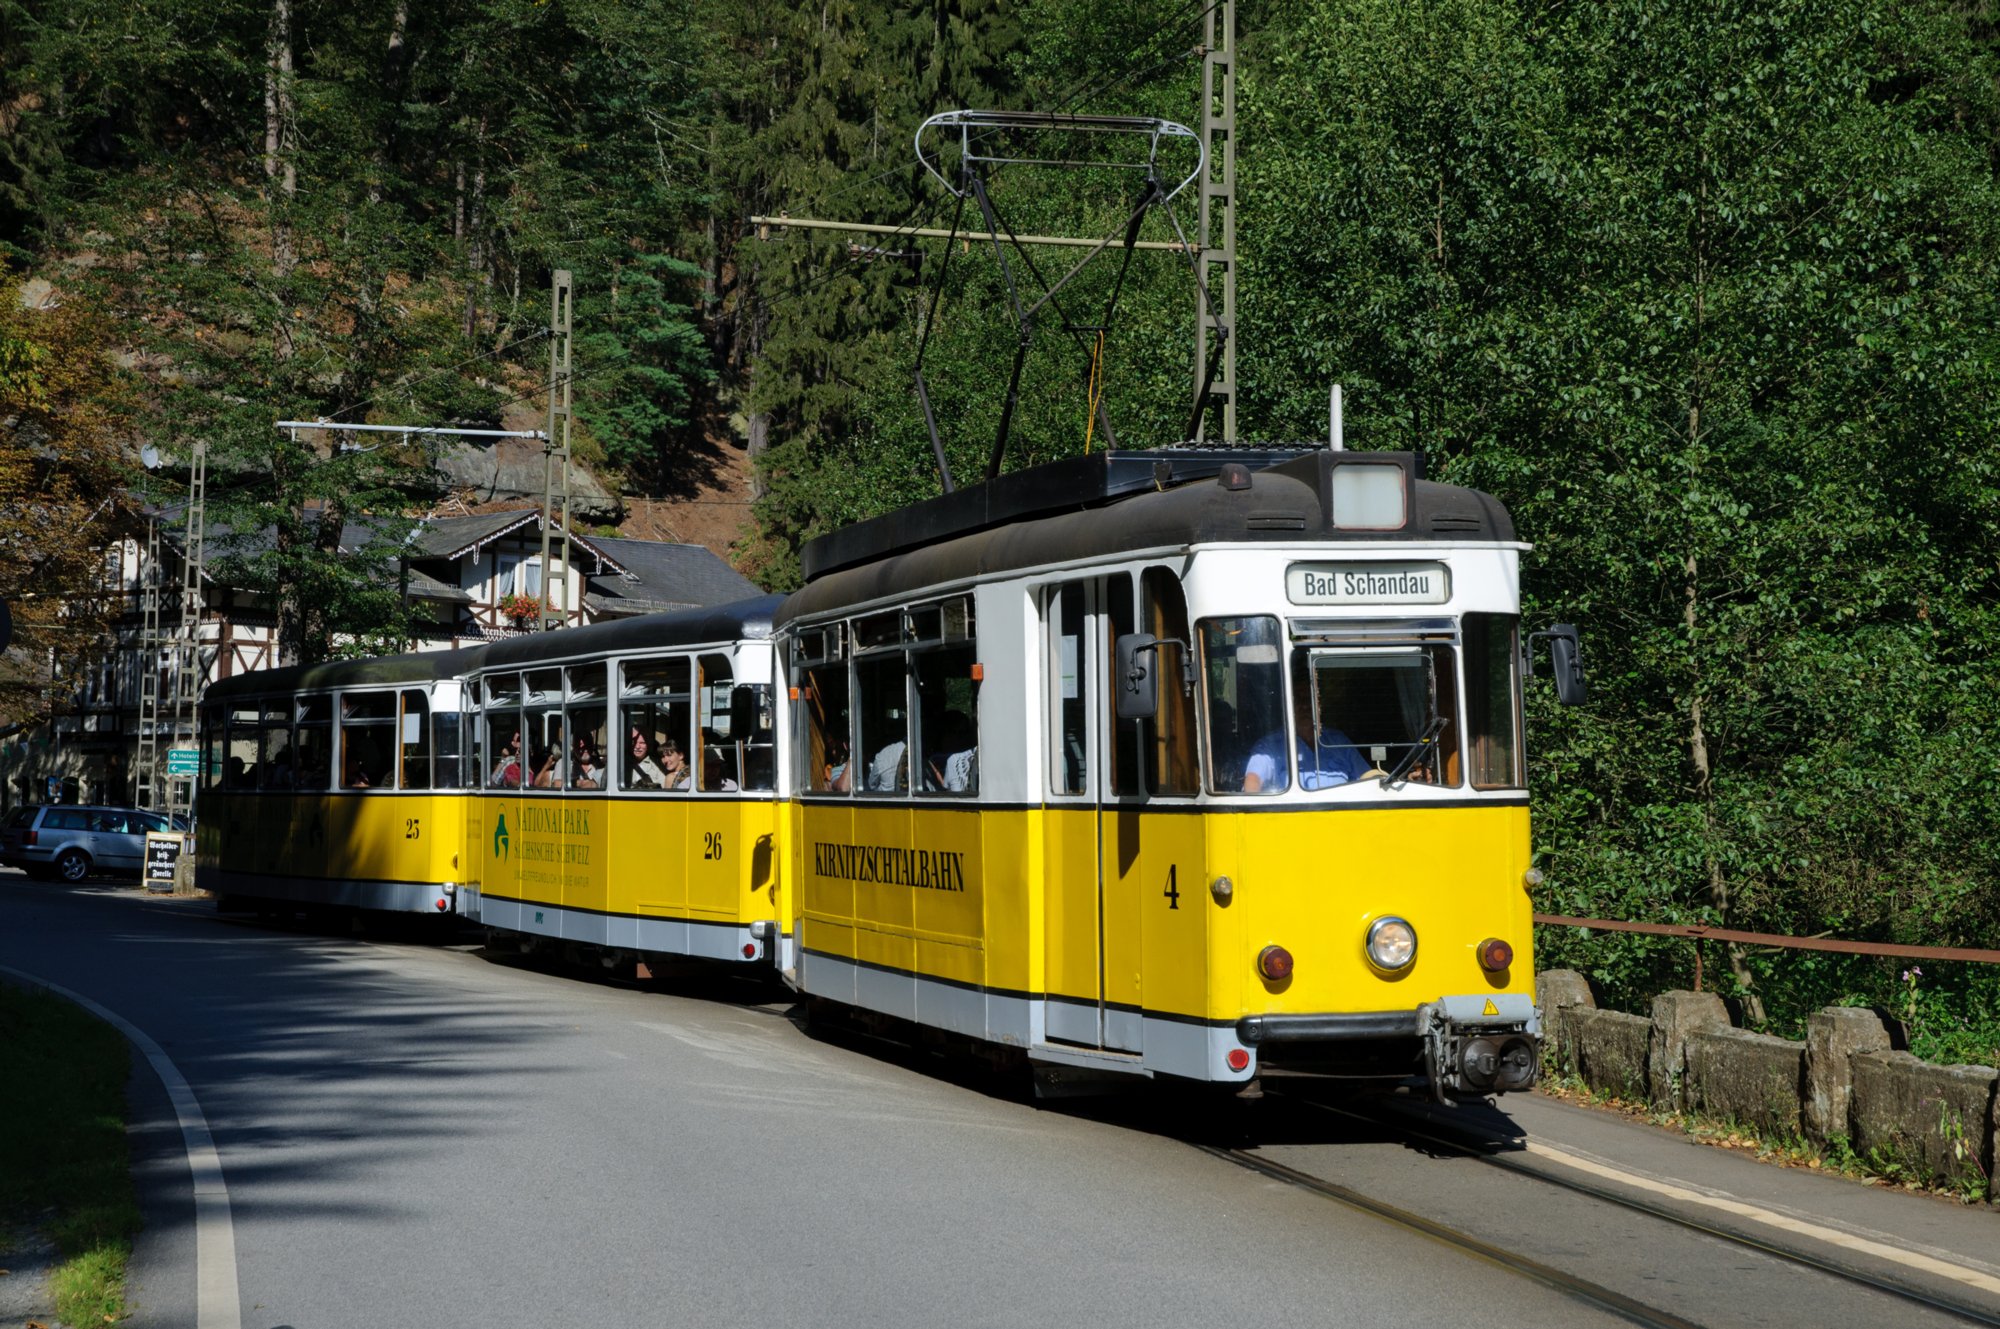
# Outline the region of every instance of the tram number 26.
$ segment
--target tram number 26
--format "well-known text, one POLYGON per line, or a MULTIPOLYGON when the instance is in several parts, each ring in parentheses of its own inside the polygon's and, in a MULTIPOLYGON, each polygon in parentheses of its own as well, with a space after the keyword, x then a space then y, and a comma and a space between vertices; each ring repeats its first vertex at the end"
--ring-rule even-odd
POLYGON ((723 856, 723 838, 719 832, 703 832, 703 838, 704 852, 703 856, 704 860, 721 860, 723 856))
POLYGON ((405 822, 405 840, 415 840, 421 838, 420 818, 407 818, 405 822))

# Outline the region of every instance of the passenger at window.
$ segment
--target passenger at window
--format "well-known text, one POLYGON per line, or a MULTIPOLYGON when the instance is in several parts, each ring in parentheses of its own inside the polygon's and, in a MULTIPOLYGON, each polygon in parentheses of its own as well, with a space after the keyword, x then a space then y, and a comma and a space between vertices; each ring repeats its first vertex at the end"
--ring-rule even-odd
POLYGON ((710 792, 735 792, 739 790, 738 782, 728 774, 724 760, 718 749, 704 745, 702 752, 702 790, 710 792))
POLYGON ((604 783, 604 772, 593 748, 586 740, 579 738, 576 745, 576 761, 575 776, 572 787, 579 789, 601 789, 604 783))
MULTIPOLYGON (((1309 743, 1305 736, 1309 728, 1310 694, 1300 698, 1299 737, 1296 744, 1301 789, 1314 790, 1332 788, 1359 778, 1369 769, 1347 735, 1327 721, 1317 726, 1316 741, 1309 743)), ((1288 733, 1283 729, 1272 731, 1254 745, 1244 767, 1243 790, 1248 793, 1281 791, 1289 786, 1285 761, 1288 733)))
POLYGON ((833 792, 848 792, 851 786, 849 753, 846 743, 836 737, 829 737, 826 746, 827 764, 825 770, 824 788, 833 792))
POLYGON ((664 774, 664 787, 671 790, 684 790, 690 788, 690 771, 678 740, 671 736, 660 735, 660 764, 664 774))
POLYGON ((568 763, 564 754, 564 733, 559 723, 551 732, 551 745, 538 758, 534 764, 535 772, 533 786, 539 788, 562 788, 568 777, 568 763))
POLYGON ((501 748, 498 758, 489 778, 489 787, 502 788, 520 788, 522 775, 520 758, 521 734, 517 728, 509 739, 501 748))
POLYGON ((897 792, 908 791, 909 783, 907 742, 898 739, 885 744, 875 755, 868 766, 866 788, 872 792, 897 792))
POLYGON ((928 788, 948 792, 971 792, 976 789, 977 767, 976 729, 969 717, 960 710, 952 709, 945 712, 938 726, 938 743, 926 763, 928 788))
MULTIPOLYGON (((654 742, 636 726, 630 730, 630 759, 626 771, 627 789, 658 790, 668 787, 668 777, 653 756, 654 742)), ((654 738, 664 750, 666 739, 657 733, 654 738)))

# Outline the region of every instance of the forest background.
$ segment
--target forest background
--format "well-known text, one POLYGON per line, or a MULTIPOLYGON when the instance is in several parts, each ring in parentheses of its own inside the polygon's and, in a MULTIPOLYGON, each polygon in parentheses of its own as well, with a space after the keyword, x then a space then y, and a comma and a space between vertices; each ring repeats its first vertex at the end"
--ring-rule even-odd
MULTIPOLYGON (((1594 701, 1569 712, 1532 690, 1533 784, 1544 911, 1930 944, 1993 946, 2000 934, 1999 604, 2000 66, 1989 4, 1851 0, 1243 0, 1240 24, 1241 435, 1323 437, 1327 385, 1346 384, 1349 446, 1424 449, 1434 475, 1499 495, 1527 540, 1526 617, 1582 625, 1594 701)), ((575 272, 580 447, 613 479, 656 493, 721 442, 754 455, 758 504, 735 558, 768 586, 794 585, 803 539, 935 491, 929 447, 910 387, 919 342, 955 469, 982 465, 1013 340, 999 273, 977 247, 957 249, 935 311, 925 299, 947 245, 752 226, 760 213, 945 226, 952 200, 917 171, 909 138, 925 114, 961 106, 1158 114, 1196 124, 1204 0, 827 0, 811 5, 719 0, 0 0, 0 242, 11 286, 0 323, 0 582, 31 652, 88 655, 93 540, 138 493, 167 502, 195 439, 211 448, 214 519, 276 538, 235 551, 236 574, 295 607, 286 628, 308 658, 344 632, 393 645, 398 601, 332 546, 339 518, 367 517, 386 549, 433 495, 422 447, 331 450, 275 438, 276 418, 488 423, 541 406, 548 273, 575 272)), ((1827 1000, 1889 1004, 1933 1055, 2000 1060, 2000 967, 1912 965, 1737 949, 1714 954, 1753 1020, 1787 1032, 1827 1000)), ((1097 366, 1122 443, 1179 440, 1191 398, 1194 294, 1184 268, 1139 258, 1097 366)), ((1584 967, 1619 1001, 1688 982, 1688 943, 1546 929, 1540 961, 1584 967)), ((1011 465, 1080 451, 1090 413, 1090 358, 1067 351, 1031 365, 1011 465)), ((1102 233, 1131 201, 1104 171, 1055 188, 1022 167, 993 190, 1019 232, 1102 233)), ((14 719, 51 700, 18 678, 4 689, 14 719)))

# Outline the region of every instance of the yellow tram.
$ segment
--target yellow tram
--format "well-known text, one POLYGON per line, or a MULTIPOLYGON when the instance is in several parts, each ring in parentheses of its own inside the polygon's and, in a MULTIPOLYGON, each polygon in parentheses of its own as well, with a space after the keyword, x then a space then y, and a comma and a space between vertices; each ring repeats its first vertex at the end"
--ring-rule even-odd
MULTIPOLYGON (((1024 1053, 1047 1091, 1138 1077, 1238 1085, 1273 1066, 1424 1082, 1442 1097, 1525 1088, 1538 1074, 1522 711, 1521 552, 1505 509, 1488 495, 1426 481, 1415 453, 1193 447, 1090 455, 1005 476, 830 535, 806 548, 807 586, 792 595, 519 638, 476 649, 244 675, 209 690, 198 881, 227 899, 455 913, 520 942, 615 963, 664 955, 768 964, 805 996, 1024 1053)), ((1581 697, 1573 628, 1550 632, 1563 700, 1581 697)))
POLYGON ((425 914, 453 912, 469 873, 464 858, 467 799, 461 764, 461 679, 481 648, 250 672, 217 682, 205 694, 200 721, 204 758, 198 817, 196 881, 228 907, 274 908, 320 906, 425 914))
POLYGON ((1517 541, 1504 508, 1487 495, 1424 481, 1417 455, 1316 450, 1109 452, 1016 473, 823 538, 806 550, 807 585, 779 611, 794 706, 798 988, 811 995, 1025 1050, 1049 1082, 1138 1075, 1242 1083, 1270 1064, 1424 1079, 1441 1094, 1525 1088, 1538 1074, 1521 696, 1517 541))
POLYGON ((467 854, 476 878, 461 912, 533 949, 553 943, 613 965, 629 959, 669 954, 739 962, 778 960, 791 898, 781 884, 780 709, 774 696, 775 656, 770 623, 780 598, 771 596, 713 609, 684 611, 514 639, 488 647, 467 680, 468 707, 476 707, 478 786, 466 824, 467 854))

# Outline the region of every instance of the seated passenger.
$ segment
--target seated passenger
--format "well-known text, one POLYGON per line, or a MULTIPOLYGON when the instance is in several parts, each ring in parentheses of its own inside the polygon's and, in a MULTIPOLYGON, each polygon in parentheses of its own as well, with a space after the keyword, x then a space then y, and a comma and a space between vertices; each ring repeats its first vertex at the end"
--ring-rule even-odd
POLYGON ((702 768, 700 789, 710 792, 734 792, 739 790, 738 782, 727 773, 729 763, 725 760, 719 747, 705 744, 701 749, 702 768))
POLYGON ((836 737, 826 741, 826 760, 823 788, 833 792, 849 792, 851 785, 851 774, 848 749, 845 742, 836 737))
POLYGON ((665 788, 672 790, 685 790, 691 788, 691 771, 677 738, 662 734, 659 761, 665 777, 665 788))
POLYGON ((939 725, 937 745, 926 762, 927 788, 937 791, 962 793, 975 791, 977 762, 976 730, 971 720, 961 710, 946 711, 939 725))
POLYGON ((490 787, 501 788, 520 788, 522 781, 520 757, 521 735, 517 728, 509 740, 502 746, 488 782, 490 787))
POLYGON ((866 790, 873 792, 904 792, 909 788, 907 743, 900 738, 884 745, 871 760, 866 775, 866 790))
POLYGON ((664 749, 665 740, 663 735, 655 734, 652 740, 635 726, 630 731, 629 759, 625 772, 627 789, 658 790, 668 787, 668 777, 653 756, 655 744, 664 749))
POLYGON ((576 748, 576 761, 572 787, 578 789, 598 789, 604 786, 604 771, 597 758, 594 748, 587 741, 578 738, 576 748))

